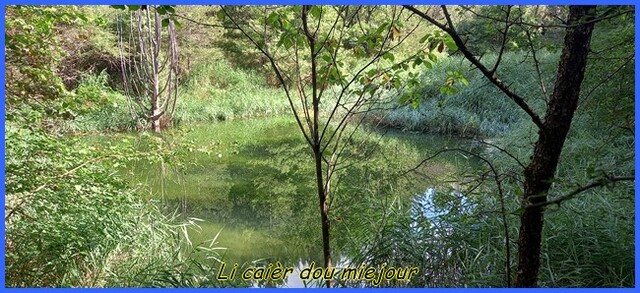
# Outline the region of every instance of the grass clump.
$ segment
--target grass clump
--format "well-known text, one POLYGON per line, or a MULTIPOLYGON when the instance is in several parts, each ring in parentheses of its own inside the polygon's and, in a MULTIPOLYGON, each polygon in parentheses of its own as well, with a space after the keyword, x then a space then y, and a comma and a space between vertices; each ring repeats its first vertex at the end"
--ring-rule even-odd
POLYGON ((75 107, 83 109, 71 120, 66 121, 63 130, 69 132, 91 132, 103 130, 110 131, 123 131, 134 130, 145 122, 134 119, 129 110, 129 102, 127 97, 108 86, 108 75, 104 71, 98 75, 85 75, 80 81, 73 93, 82 104, 75 107))
POLYGON ((178 123, 207 122, 225 121, 237 118, 241 118, 282 114, 288 112, 290 108, 287 100, 281 89, 270 87, 264 82, 264 78, 255 72, 251 71, 245 71, 232 67, 227 61, 222 60, 214 63, 203 64, 193 70, 182 85, 179 96, 175 118, 178 123))

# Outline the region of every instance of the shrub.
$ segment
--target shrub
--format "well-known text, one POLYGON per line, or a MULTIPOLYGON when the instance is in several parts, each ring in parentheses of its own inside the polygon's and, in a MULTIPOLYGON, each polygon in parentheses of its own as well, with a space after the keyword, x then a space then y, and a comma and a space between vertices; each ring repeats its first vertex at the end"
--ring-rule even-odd
POLYGON ((69 287, 176 286, 217 286, 209 257, 217 257, 214 245, 190 244, 186 232, 193 224, 175 224, 176 220, 164 216, 155 205, 142 199, 140 192, 134 191, 112 171, 120 162, 112 158, 126 158, 128 154, 118 153, 100 156, 101 151, 87 147, 83 147, 72 138, 52 135, 33 125, 42 117, 39 113, 27 109, 6 123, 6 172, 5 176, 6 198, 5 236, 6 286, 11 287, 69 287))

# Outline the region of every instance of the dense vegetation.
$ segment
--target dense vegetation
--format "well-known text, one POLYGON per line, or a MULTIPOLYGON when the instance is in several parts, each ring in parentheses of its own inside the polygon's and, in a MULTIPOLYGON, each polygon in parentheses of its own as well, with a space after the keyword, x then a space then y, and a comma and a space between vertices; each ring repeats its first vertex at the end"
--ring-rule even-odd
MULTIPOLYGON (((634 7, 621 6, 586 9, 552 6, 417 7, 374 7, 242 6, 216 7, 144 6, 6 6, 5 11, 5 271, 7 287, 194 287, 283 286, 291 283, 216 280, 220 262, 261 265, 278 261, 294 266, 312 261, 328 266, 399 266, 420 268, 420 274, 407 282, 382 282, 386 287, 488 287, 531 286, 550 287, 630 287, 635 284, 634 225, 634 7), (530 194, 531 170, 540 151, 555 100, 563 98, 563 61, 579 51, 565 35, 587 36, 584 68, 584 79, 567 87, 578 90, 575 112, 571 111, 566 139, 562 139, 549 186, 542 194, 530 194), (531 210, 541 211, 538 263, 533 276, 521 276, 523 230, 531 210), (144 32, 158 44, 157 51, 133 41, 144 32), (160 95, 169 92, 177 98, 163 104, 160 95), (569 18, 582 12, 589 21, 569 18)), ((358 287, 372 284, 336 281, 307 285, 358 287)))

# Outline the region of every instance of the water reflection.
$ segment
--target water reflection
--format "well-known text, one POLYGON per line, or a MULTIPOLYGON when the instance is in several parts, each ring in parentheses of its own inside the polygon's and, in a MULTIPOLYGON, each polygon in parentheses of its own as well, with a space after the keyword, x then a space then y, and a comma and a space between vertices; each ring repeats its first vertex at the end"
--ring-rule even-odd
MULTIPOLYGON (((315 261, 310 261, 307 259, 299 259, 293 267, 293 273, 289 275, 279 287, 286 288, 322 288, 326 287, 326 283, 322 278, 316 279, 312 278, 311 276, 307 278, 305 273, 305 279, 301 279, 301 272, 306 269, 308 270, 313 262, 314 264, 312 268, 316 269, 322 267, 322 263, 316 263, 315 261)), ((334 260, 335 276, 339 276, 339 272, 344 268, 351 266, 351 262, 349 258, 343 255, 337 257, 337 261, 334 260)), ((268 284, 264 282, 253 281, 251 285, 254 288, 258 288, 273 287, 268 284)), ((365 282, 361 282, 363 286, 365 282)))
MULTIPOLYGON (((140 162, 135 168, 135 182, 146 182, 158 196, 164 199, 170 213, 178 207, 188 216, 206 220, 200 232, 192 235, 194 244, 209 239, 220 232, 218 246, 228 248, 221 258, 229 265, 236 263, 242 268, 280 261, 282 265, 294 268, 294 273, 281 282, 251 282, 252 287, 325 287, 324 282, 301 280, 298 274, 313 261, 322 265, 322 252, 321 233, 314 182, 314 170, 309 157, 308 147, 303 143, 294 120, 252 119, 192 127, 185 138, 195 144, 213 148, 212 154, 225 154, 220 156, 199 152, 186 153, 183 159, 189 163, 179 169, 161 168, 151 162, 140 162)), ((389 131, 382 142, 378 136, 370 142, 379 145, 380 154, 373 153, 364 161, 353 164, 335 177, 341 179, 335 184, 336 202, 333 211, 332 240, 339 244, 332 248, 335 266, 339 268, 350 264, 351 260, 346 255, 364 254, 364 249, 349 248, 350 253, 342 250, 356 231, 348 231, 375 225, 372 213, 376 209, 386 209, 384 202, 398 200, 402 202, 403 214, 407 215, 407 204, 414 202, 411 212, 415 220, 410 227, 418 231, 424 226, 421 219, 433 219, 451 211, 438 203, 438 196, 448 193, 437 192, 432 183, 414 178, 396 178, 397 171, 415 167, 416 163, 436 149, 460 142, 416 134, 389 131), (425 192, 415 195, 426 188, 425 192)), ((418 170, 426 177, 438 178, 456 170, 457 158, 444 158, 418 170)), ((348 286, 360 287, 368 284, 356 283, 348 286)), ((370 259, 365 258, 362 262, 370 263, 370 259)))

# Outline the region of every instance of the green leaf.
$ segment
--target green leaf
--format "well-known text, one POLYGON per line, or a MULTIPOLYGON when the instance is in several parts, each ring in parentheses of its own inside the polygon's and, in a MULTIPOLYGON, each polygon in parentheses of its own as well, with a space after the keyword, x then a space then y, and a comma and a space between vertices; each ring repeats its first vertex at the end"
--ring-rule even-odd
POLYGON ((420 44, 421 42, 421 44, 427 41, 431 36, 430 34, 426 34, 426 35, 422 37, 419 41, 420 44))
POLYGON ((281 19, 282 26, 284 30, 291 30, 291 22, 290 24, 289 20, 282 18, 284 19, 281 19))
POLYGON ((395 56, 390 52, 385 53, 382 57, 384 57, 382 58, 388 60, 392 62, 395 60, 395 56))
POLYGON ((321 58, 328 63, 333 63, 332 57, 327 54, 323 54, 321 58))
POLYGON ((216 16, 219 21, 223 21, 224 20, 226 16, 224 10, 221 9, 216 12, 216 16))
POLYGON ((440 92, 447 95, 454 95, 457 91, 454 86, 448 85, 444 85, 440 88, 440 92))
POLYGON ((163 19, 162 20, 162 27, 167 27, 169 24, 170 20, 167 18, 163 19))
POLYGON ((340 81, 340 77, 339 73, 335 67, 332 67, 330 71, 330 82, 333 83, 338 82, 340 81))
POLYGON ((319 19, 322 13, 322 7, 320 6, 312 6, 309 11, 309 12, 314 18, 319 19))
POLYGON ((386 30, 389 25, 389 24, 390 23, 386 22, 384 23, 378 27, 378 28, 375 33, 376 35, 380 35, 384 30, 386 30))
POLYGON ((455 42, 451 36, 450 35, 446 35, 444 39, 444 42, 447 47, 450 51, 454 51, 458 49, 458 48, 455 42))
POLYGON ((423 63, 423 61, 421 57, 417 56, 414 61, 413 65, 414 69, 417 65, 418 66, 423 63))
POLYGON ((276 12, 271 12, 267 18, 267 24, 271 25, 272 26, 277 26, 278 22, 279 16, 276 12))
POLYGON ((420 103, 416 100, 415 99, 411 102, 411 106, 415 109, 419 107, 420 103))
POLYGON ((283 44, 286 49, 291 49, 289 48, 293 47, 294 42, 293 41, 290 37, 284 39, 283 44))

